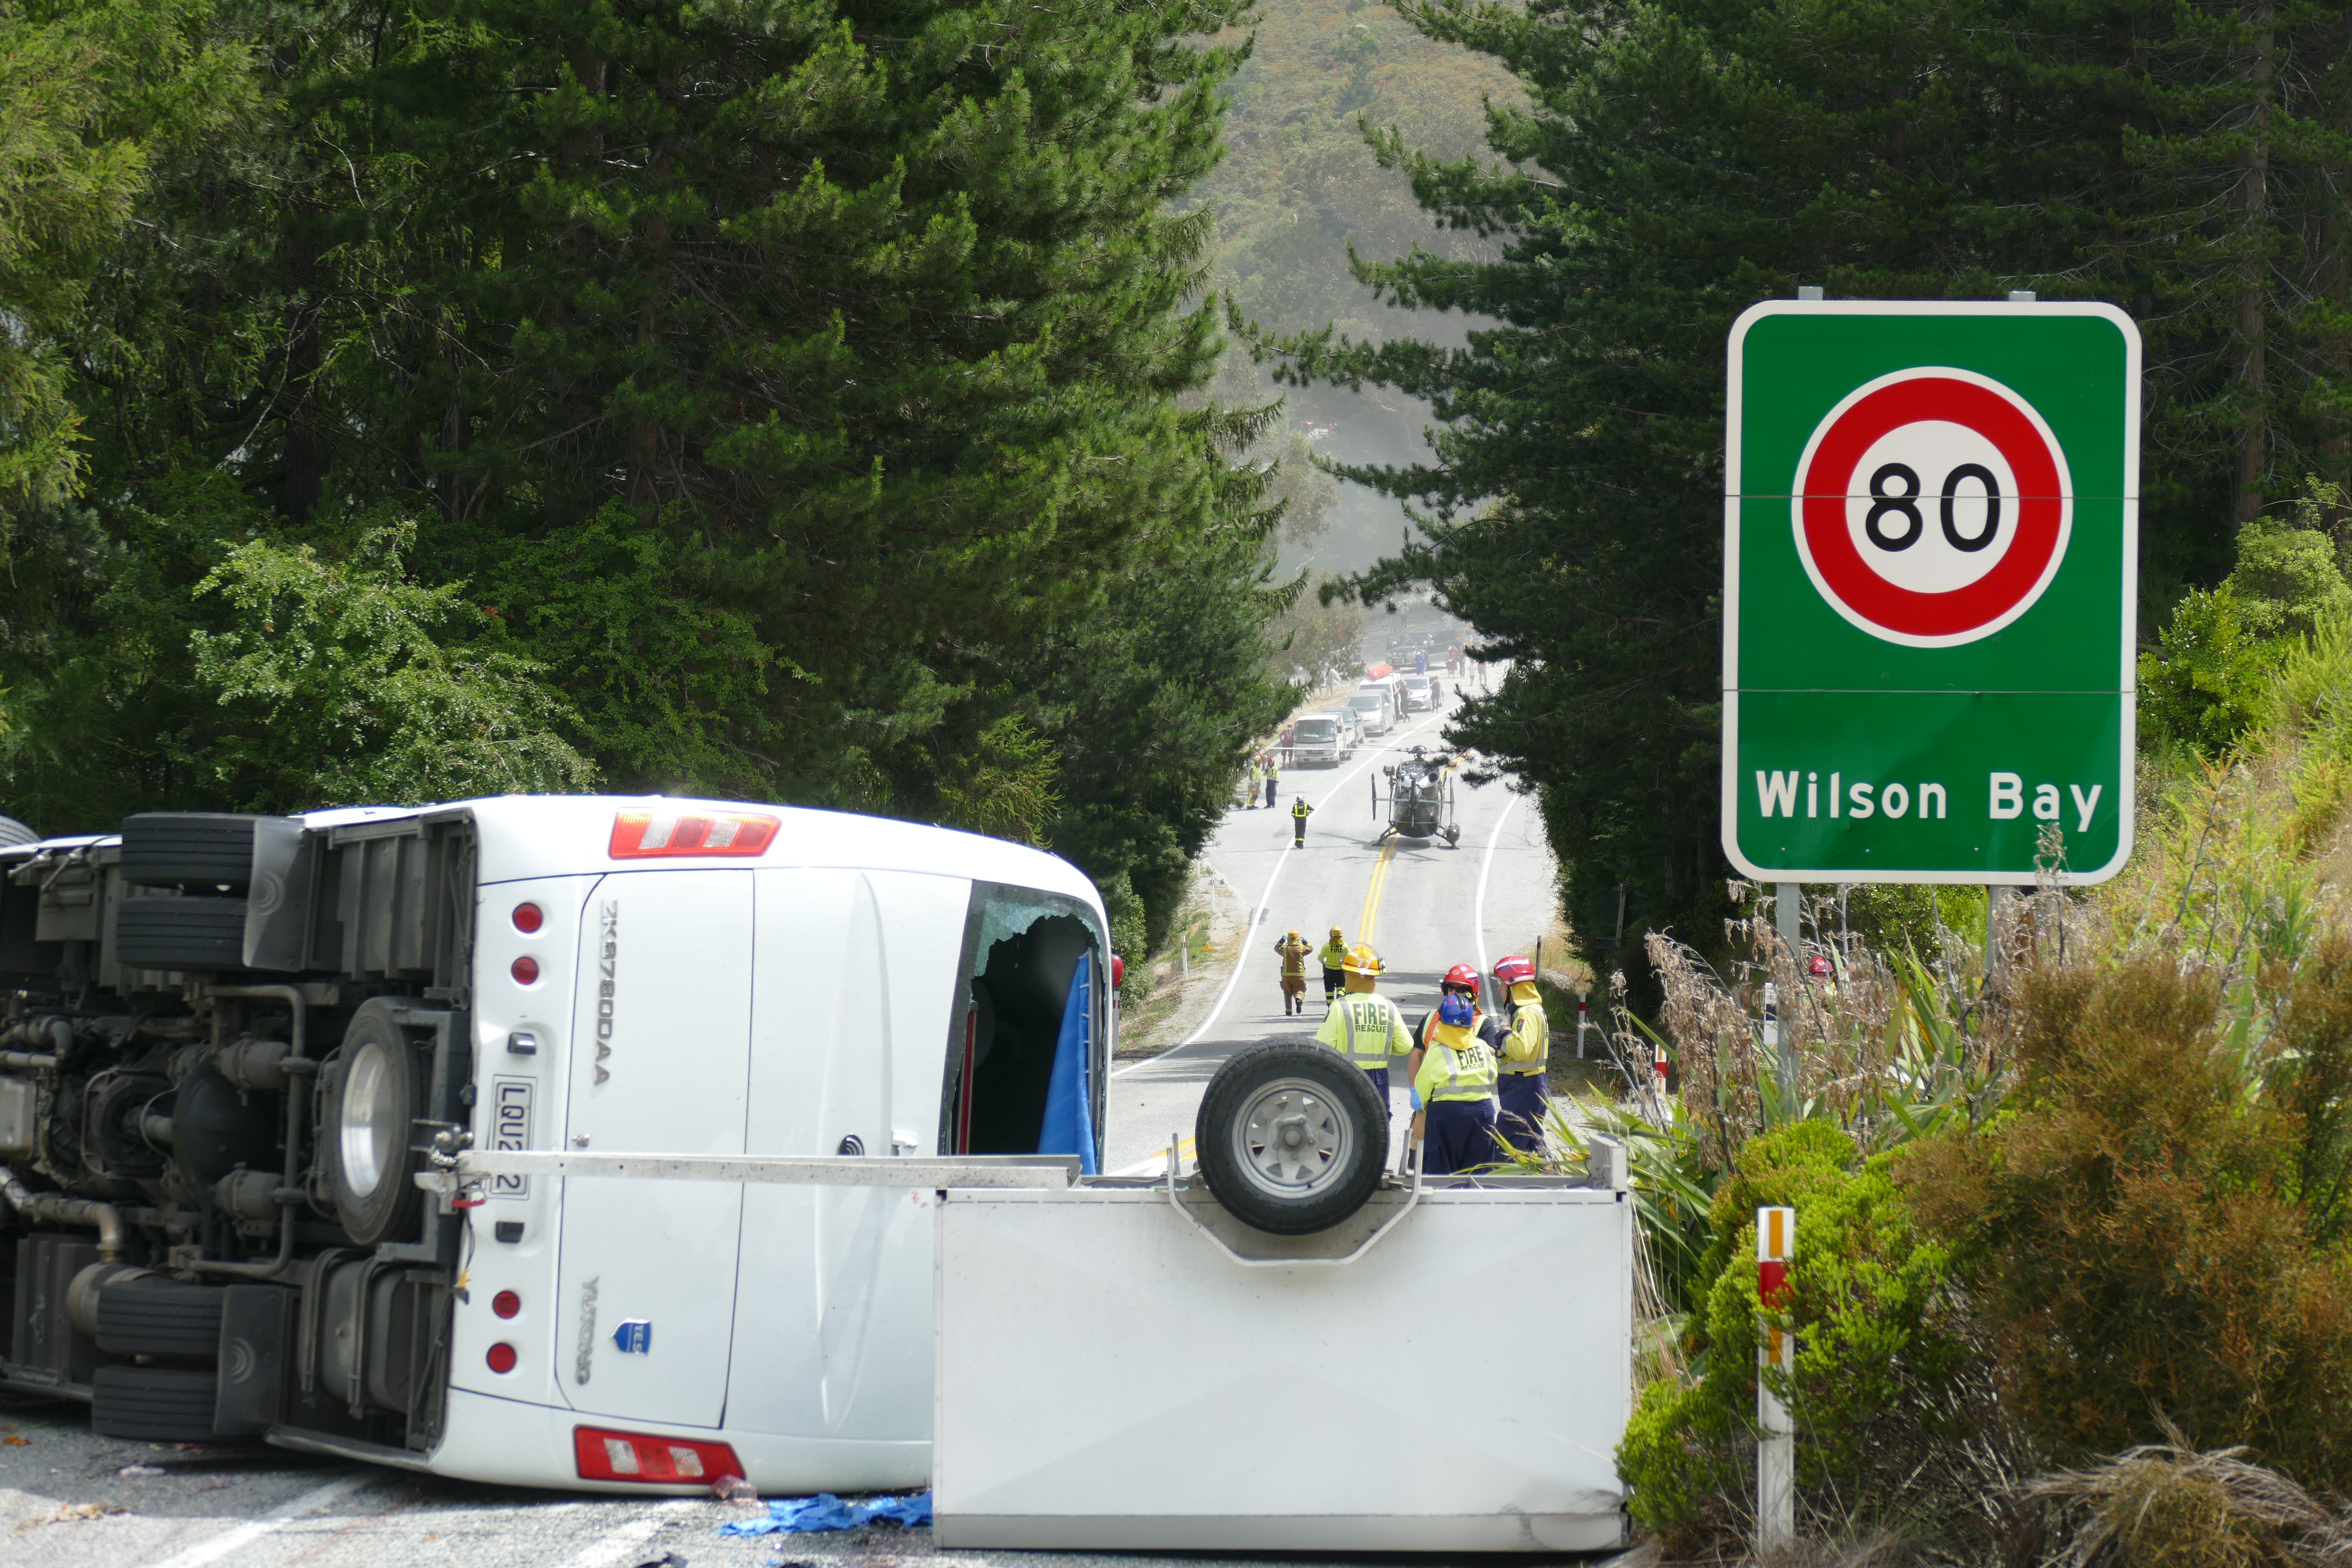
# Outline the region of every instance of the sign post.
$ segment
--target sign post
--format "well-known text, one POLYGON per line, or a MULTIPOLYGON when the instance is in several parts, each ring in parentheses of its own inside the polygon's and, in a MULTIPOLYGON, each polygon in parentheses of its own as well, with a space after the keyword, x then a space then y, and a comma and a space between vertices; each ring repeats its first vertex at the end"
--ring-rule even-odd
POLYGON ((2131 850, 2140 342, 2129 317, 2104 304, 1794 300, 1753 306, 1733 327, 1728 352, 1722 832, 1727 855, 1743 874, 1763 882, 1908 882, 2032 885, 2042 834, 2058 830, 2071 882, 2098 883, 2120 870, 2131 850))

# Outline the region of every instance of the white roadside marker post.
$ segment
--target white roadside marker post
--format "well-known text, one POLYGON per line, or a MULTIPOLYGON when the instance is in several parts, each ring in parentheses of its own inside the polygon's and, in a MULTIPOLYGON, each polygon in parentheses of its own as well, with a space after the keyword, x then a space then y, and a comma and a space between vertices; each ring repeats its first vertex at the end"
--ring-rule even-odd
POLYGON ((1588 1026, 1588 992, 1580 990, 1578 994, 1577 1036, 1577 1056, 1580 1060, 1584 1059, 1586 1055, 1586 1033, 1588 1026))
MULTIPOLYGON (((1759 1427, 1757 1509, 1757 1546, 1760 1552, 1788 1548, 1794 1541, 1793 1425, 1788 1407, 1770 1391, 1761 1373, 1776 1367, 1785 1373, 1794 1372, 1794 1336, 1773 1325, 1763 1328, 1759 1351, 1758 1420, 1759 1427)), ((1787 1304, 1789 1262, 1794 1252, 1796 1212, 1792 1207, 1763 1206, 1757 1215, 1758 1297, 1760 1310, 1776 1312, 1787 1304)))

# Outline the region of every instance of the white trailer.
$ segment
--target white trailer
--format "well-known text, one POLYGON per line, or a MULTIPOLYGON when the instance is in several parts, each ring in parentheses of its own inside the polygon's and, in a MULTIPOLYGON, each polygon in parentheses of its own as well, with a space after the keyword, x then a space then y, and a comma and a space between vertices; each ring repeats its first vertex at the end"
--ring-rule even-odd
POLYGON ((1344 1222, 1307 1236, 1276 1237, 1240 1223, 1198 1179, 1082 1178, 1053 1162, 716 1159, 463 1152, 445 1161, 440 1191, 518 1176, 642 1182, 656 1192, 677 1181, 835 1188, 933 1181, 935 1403, 929 1465, 940 1545, 1027 1549, 1556 1552, 1613 1548, 1626 1539, 1624 1496, 1612 1459, 1631 1412, 1633 1221, 1622 1154, 1603 1140, 1593 1180, 1500 1176, 1386 1184, 1344 1222))
POLYGON ((1612 1460, 1631 1410, 1632 1207, 1623 1190, 1505 1178, 1380 1193, 1343 1226, 1306 1237, 1272 1237, 1238 1223, 1201 1189, 1084 1184, 1058 1191, 950 1191, 939 1208, 937 1405, 933 1466, 937 1537, 942 1546, 1118 1550, 1547 1552, 1606 1549, 1625 1539, 1624 1493, 1612 1460))

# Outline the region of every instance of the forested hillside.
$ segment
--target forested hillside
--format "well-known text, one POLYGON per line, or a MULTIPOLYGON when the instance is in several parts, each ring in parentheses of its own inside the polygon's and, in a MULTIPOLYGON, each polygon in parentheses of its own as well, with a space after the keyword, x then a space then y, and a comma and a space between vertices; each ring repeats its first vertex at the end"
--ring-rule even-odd
POLYGON ((1094 872, 1123 910, 1130 884, 1163 909, 1247 744, 1284 705, 1260 655, 1276 596, 1259 558, 1277 517, 1247 449, 1258 426, 1196 395, 1212 374, 1221 324, 1202 298, 1214 236, 1208 214, 1171 210, 1215 163, 1238 3, 1035 11, 992 4, 663 5, 418 0, 362 10, 176 0, 43 0, 0 7, 1 467, 9 572, 0 585, 0 780, 8 810, 51 832, 103 826, 150 806, 265 809, 584 785, 723 793, 910 815, 1053 843, 1094 872))
MULTIPOLYGON (((1213 211, 1218 236, 1213 285, 1251 316, 1286 332, 1336 323, 1354 336, 1374 340, 1434 331, 1459 342, 1464 323, 1388 307, 1349 271, 1349 247, 1375 261, 1407 255, 1418 244, 1463 258, 1493 253, 1489 242, 1433 228, 1402 172, 1379 166, 1361 128, 1398 126, 1416 143, 1458 157, 1481 146, 1484 97, 1517 102, 1520 91, 1511 73, 1470 49, 1424 37, 1390 7, 1374 0, 1263 0, 1221 43, 1249 39, 1249 58, 1226 83, 1226 156, 1179 205, 1213 211)), ((1404 462, 1422 454, 1427 403, 1381 390, 1363 397, 1328 386, 1282 387, 1238 350, 1227 355, 1217 395, 1233 404, 1285 397, 1284 421, 1270 451, 1296 468, 1313 453, 1359 462, 1404 462)), ((1312 491, 1293 510, 1319 516, 1328 533, 1294 529, 1283 559, 1324 571, 1362 567, 1396 544, 1404 516, 1393 500, 1352 486, 1318 510, 1312 491)))

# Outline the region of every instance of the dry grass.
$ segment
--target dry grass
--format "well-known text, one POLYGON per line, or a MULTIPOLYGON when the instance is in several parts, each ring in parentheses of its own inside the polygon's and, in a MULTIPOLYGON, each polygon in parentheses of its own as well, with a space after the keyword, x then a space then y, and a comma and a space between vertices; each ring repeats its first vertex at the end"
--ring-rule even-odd
POLYGON ((2352 1563, 2352 1519, 2335 1500, 2323 1500, 2284 1476, 2246 1460, 2242 1448, 2198 1451, 2174 1430, 2166 1443, 2137 1447, 2096 1466, 2046 1474, 2022 1489, 2042 1517, 2045 1546, 2035 1560, 2038 1568, 2345 1568, 2352 1563))

